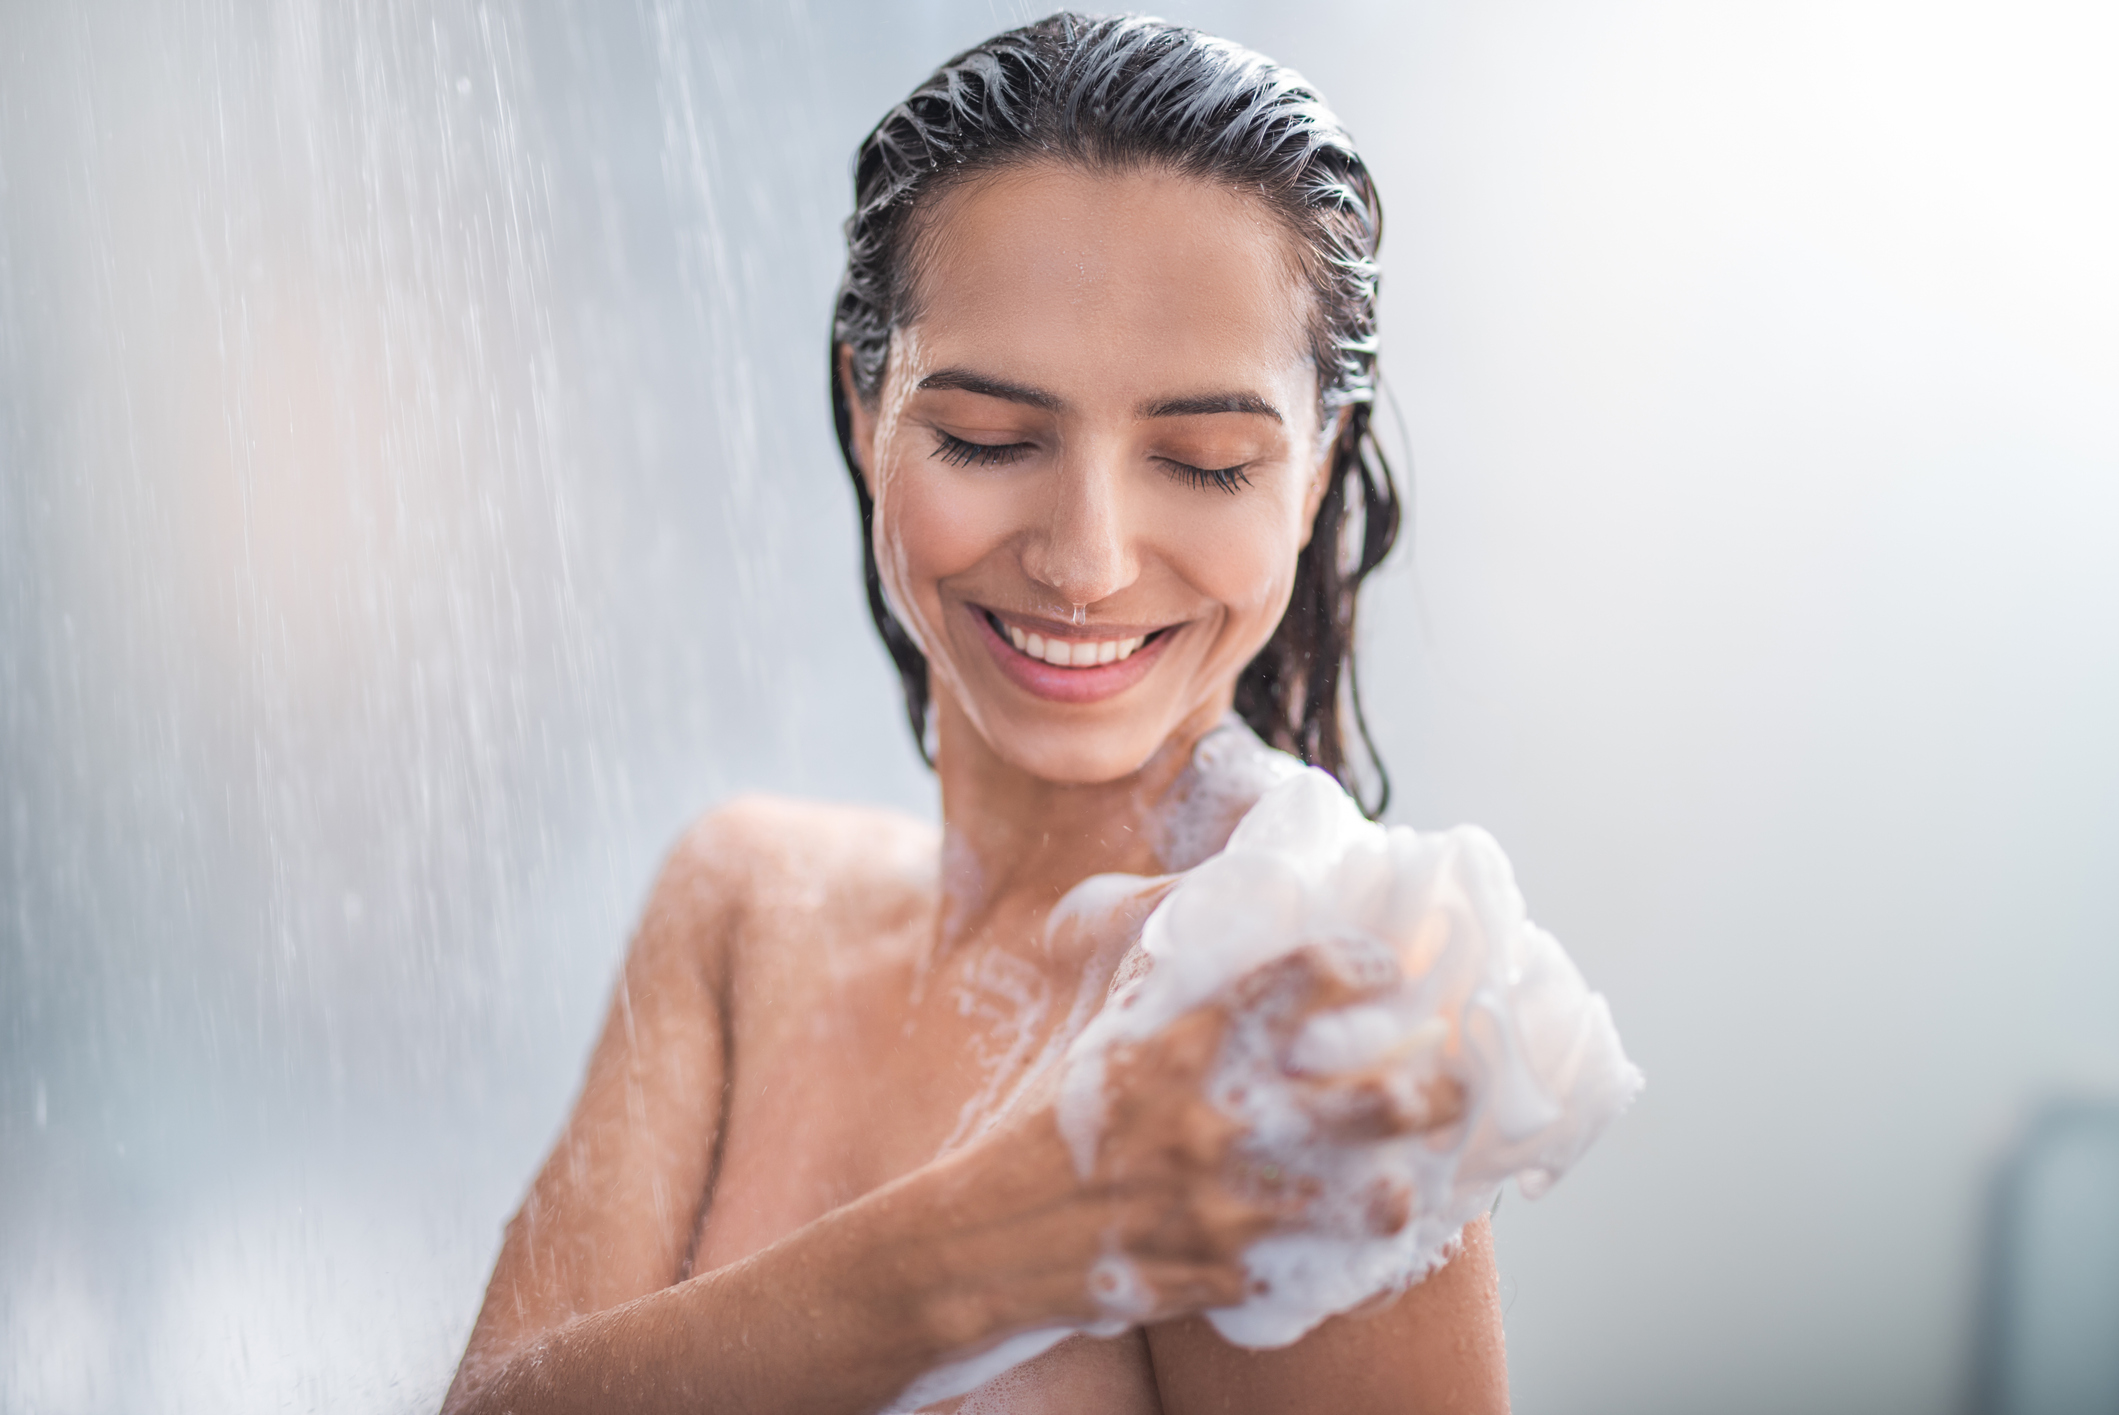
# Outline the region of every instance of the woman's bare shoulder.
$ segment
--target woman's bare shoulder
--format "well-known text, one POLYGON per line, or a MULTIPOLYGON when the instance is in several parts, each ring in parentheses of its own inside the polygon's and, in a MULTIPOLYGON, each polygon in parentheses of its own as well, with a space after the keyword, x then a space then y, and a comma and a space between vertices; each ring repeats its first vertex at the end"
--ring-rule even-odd
POLYGON ((879 876, 932 876, 940 837, 935 826, 903 813, 878 807, 810 801, 767 794, 746 794, 708 810, 684 833, 671 857, 687 867, 733 875, 761 883, 773 883, 792 875, 814 880, 820 870, 872 880, 879 876))
POLYGON ((808 801, 766 794, 748 794, 709 809, 687 829, 670 852, 648 914, 668 913, 690 933, 702 923, 788 909, 892 913, 932 899, 937 880, 940 836, 936 826, 903 813, 875 807, 808 801))

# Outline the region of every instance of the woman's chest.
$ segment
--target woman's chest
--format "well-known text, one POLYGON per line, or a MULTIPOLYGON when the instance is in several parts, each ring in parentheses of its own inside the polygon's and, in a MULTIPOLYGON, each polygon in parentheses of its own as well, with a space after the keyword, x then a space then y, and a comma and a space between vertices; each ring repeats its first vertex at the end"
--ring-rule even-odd
POLYGON ((738 1260, 973 1138, 1029 1092, 1085 1017, 1084 995, 1100 983, 1012 949, 972 946, 923 965, 924 950, 885 938, 857 961, 824 949, 825 961, 754 980, 733 1028, 720 1160, 698 1238, 693 1270, 700 1272, 738 1260))
MULTIPOLYGON (((693 1272, 733 1263, 972 1139, 1017 1106, 1035 1104, 1062 1050, 1104 999, 1114 958, 1101 946, 1060 955, 1038 919, 1004 920, 936 956, 932 913, 909 909, 891 921, 830 919, 814 913, 743 941, 747 967, 734 990, 729 1031, 729 1068, 719 1160, 696 1239, 693 1272)), ((941 1410, 966 1415, 1092 1410, 1137 1415, 1160 1410, 1145 1338, 1137 1331, 1104 1341, 1077 1336, 941 1410)))

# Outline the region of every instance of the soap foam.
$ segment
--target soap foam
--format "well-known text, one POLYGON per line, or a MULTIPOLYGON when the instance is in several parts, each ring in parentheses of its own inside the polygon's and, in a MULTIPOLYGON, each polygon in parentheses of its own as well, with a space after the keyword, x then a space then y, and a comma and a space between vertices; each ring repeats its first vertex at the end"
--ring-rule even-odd
POLYGON ((1103 1057, 1112 1046, 1146 1040, 1192 1009, 1217 999, 1231 1008, 1230 1026, 1206 1088, 1216 1106, 1245 1126, 1241 1155, 1252 1172, 1274 1173, 1315 1194, 1299 1229, 1265 1236, 1245 1253, 1255 1292, 1245 1303, 1206 1314, 1224 1338, 1250 1348, 1288 1345, 1329 1316, 1419 1281, 1453 1254, 1465 1224, 1490 1208, 1506 1178, 1535 1198, 1565 1171, 1641 1088, 1641 1074, 1625 1058, 1608 1011, 1552 937, 1530 924, 1505 855, 1475 826, 1428 834, 1369 823, 1333 779, 1312 768, 1276 784, 1242 820, 1223 852, 1193 869, 1146 922, 1140 946, 1150 963, 1073 1043, 1060 1090, 1059 1122, 1079 1165, 1092 1161, 1102 1120, 1103 1057), (1451 1084, 1463 1095, 1462 1117, 1435 1132, 1357 1144, 1331 1138, 1301 1098, 1302 1077, 1375 1066, 1407 1098, 1451 1084), (1299 998, 1267 988, 1238 989, 1247 974, 1307 946, 1321 950, 1365 996, 1295 1025, 1299 998), (1410 1198, 1410 1218, 1394 1236, 1375 1233, 1379 1207, 1410 1198))
POLYGON ((1161 802, 1151 821, 1155 846, 1165 869, 1173 873, 1189 870, 1220 850, 1240 820, 1267 791, 1304 770, 1297 758, 1268 748, 1233 711, 1195 745, 1192 760, 1161 802))
MULTIPOLYGON (((1168 817, 1165 863, 1188 871, 1148 917, 1135 950, 1117 967, 1107 1000, 1066 1047, 1057 1081, 1057 1121, 1080 1173, 1092 1171, 1105 1115, 1106 1056, 1113 1047, 1145 1041, 1197 1006, 1219 1001, 1231 1014, 1221 1051, 1205 1083, 1208 1098, 1245 1128, 1239 1152, 1247 1171, 1313 1194, 1299 1227, 1259 1239, 1244 1254, 1254 1294, 1241 1304, 1205 1314, 1225 1340, 1254 1349, 1288 1345, 1330 1316, 1415 1284, 1454 1255, 1467 1222, 1490 1210, 1507 1178, 1533 1199, 1560 1177, 1637 1094, 1643 1078, 1625 1057, 1607 1008, 1552 937, 1530 923, 1505 854, 1476 826, 1426 834, 1368 822, 1335 780, 1270 749, 1233 719, 1202 741, 1168 817), (1346 1142, 1328 1134, 1313 1096, 1318 1077, 1372 1067, 1407 1101, 1453 1086, 1462 1099, 1461 1116, 1440 1129, 1386 1141, 1346 1142), (1258 970, 1309 947, 1358 994, 1343 1005, 1302 1018, 1299 993, 1260 981, 1258 970), (1218 854, 1207 854, 1238 812, 1242 818, 1218 854)), ((908 1411, 974 1390, 1078 1331, 1115 1335, 1148 1300, 1121 1254, 1098 1263, 1091 1286, 1104 1320, 1026 1332, 920 1378, 893 1407, 908 1411)), ((1143 882, 1102 876, 1081 902, 1108 909, 1143 882)))

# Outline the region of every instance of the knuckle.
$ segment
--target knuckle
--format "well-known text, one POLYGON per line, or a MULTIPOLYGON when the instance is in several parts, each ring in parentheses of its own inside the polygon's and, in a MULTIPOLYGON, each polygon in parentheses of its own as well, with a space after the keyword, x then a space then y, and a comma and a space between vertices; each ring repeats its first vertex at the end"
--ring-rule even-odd
POLYGON ((1205 1102, 1198 1102, 1187 1108, 1184 1129, 1184 1144, 1187 1156, 1200 1169, 1217 1171, 1223 1166, 1242 1131, 1242 1126, 1205 1102))
POLYGON ((1205 1007, 1178 1018, 1164 1034, 1163 1060, 1175 1069, 1189 1077, 1203 1072, 1218 1052, 1226 1020, 1226 1013, 1218 1007, 1205 1007))
POLYGON ((1311 1083, 1304 1091, 1307 1108, 1328 1133, 1349 1138, 1398 1138, 1439 1129, 1462 1118, 1466 1100, 1462 1086, 1447 1075, 1422 1082, 1402 1072, 1383 1070, 1338 1077, 1311 1083))
POLYGON ((1378 1180, 1365 1197, 1365 1218, 1370 1229, 1380 1235, 1393 1236, 1402 1231, 1411 1220, 1414 1196, 1410 1184, 1378 1180))
POLYGON ((1236 993, 1243 1005, 1251 1006, 1268 997, 1307 993, 1316 965, 1307 955, 1308 950, 1299 950, 1294 953, 1272 960, 1253 969, 1237 983, 1236 993))
POLYGON ((1196 1279, 1188 1288, 1186 1306, 1193 1311, 1216 1308, 1238 1306, 1244 1299, 1246 1287, 1244 1278, 1239 1274, 1217 1274, 1196 1279))
POLYGON ((1454 1123, 1463 1117, 1466 1107, 1466 1093, 1461 1083, 1454 1077, 1442 1075, 1429 1082, 1423 1089, 1422 1095, 1427 1107, 1427 1122, 1430 1127, 1440 1127, 1454 1123))

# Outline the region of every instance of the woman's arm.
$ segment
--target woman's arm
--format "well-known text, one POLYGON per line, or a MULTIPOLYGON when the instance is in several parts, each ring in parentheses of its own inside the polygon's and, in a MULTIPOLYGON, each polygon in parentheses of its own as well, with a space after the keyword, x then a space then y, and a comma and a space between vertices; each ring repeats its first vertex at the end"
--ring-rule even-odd
POLYGON ((707 1401, 717 1410, 874 1408, 941 1357, 927 1297, 940 1275, 893 1241, 935 1227, 935 1194, 907 1185, 826 1217, 743 1263, 683 1280, 708 1193, 724 1112, 732 955, 751 881, 760 821, 741 803, 708 816, 674 852, 657 884, 629 952, 574 1112, 507 1232, 478 1322, 444 1408, 449 1411, 670 1410, 707 1401))
POLYGON ((1157 1293, 1150 1319, 1240 1300, 1243 1249, 1275 1215, 1226 1191, 1221 1176, 1235 1127, 1203 1100, 1200 1083, 1225 1025, 1220 1013, 1196 1013, 1112 1065, 1110 1114, 1094 1175, 1080 1178, 1048 1107, 1028 1111, 983 1138, 805 1226, 746 1260, 700 1275, 682 1274, 709 1186, 722 1117, 733 952, 757 833, 736 810, 712 816, 671 859, 631 950, 577 1108, 507 1234, 474 1334, 444 1408, 450 1412, 670 1410, 874 1411, 928 1370, 1018 1330, 1097 1319, 1087 1274, 1111 1242, 1119 1243, 1157 1293))
POLYGON ((1116 1238, 1155 1289, 1154 1316, 1235 1303, 1243 1293, 1242 1251, 1273 1216, 1225 1192, 1219 1181, 1232 1131, 1196 1094, 1221 1021, 1204 1015, 1136 1054, 1114 1079, 1115 1115, 1097 1175, 1081 1182, 1049 1109, 1041 1109, 796 1231, 748 1259, 582 1317, 549 1299, 547 1283, 528 1283, 534 1303, 520 1316, 510 1271, 536 1267, 515 1224, 503 1262, 446 1409, 453 1411, 776 1411, 857 1412, 878 1410, 928 1370, 1019 1330, 1097 1319, 1087 1273, 1116 1238))
POLYGON ((666 862, 627 956, 579 1098, 563 1132, 509 1225, 484 1303, 444 1409, 476 1409, 477 1398, 523 1348, 579 1317, 611 1309, 677 1282, 693 1238, 720 1131, 725 1073, 727 947, 742 889, 728 876, 732 833, 726 813, 716 813, 692 831, 666 862))
POLYGON ((1326 1411, 1345 1415, 1506 1415, 1508 1401, 1501 1315, 1489 1222, 1482 1218, 1467 1227, 1463 1248, 1447 1265, 1379 1311, 1332 1318, 1289 1347, 1267 1351, 1246 1350, 1223 1341, 1203 1317, 1191 1317, 1150 1327, 1146 1333, 1164 1411, 1169 1415, 1275 1415, 1298 1411, 1326 1411))
MULTIPOLYGON (((560 1321, 475 1365, 477 1340, 445 1408, 453 1411, 612 1412, 874 1411, 950 1354, 1017 1328, 1037 1324, 1082 1286, 1081 1268, 1056 1257, 1026 1270, 1019 1260, 1038 1242, 1036 1215, 1063 1207, 1019 1190, 996 1205, 984 1184, 945 1162, 917 1172, 817 1220, 750 1258, 589 1315, 560 1321)), ((1065 1250, 1064 1234, 1054 1231, 1051 1247, 1065 1250)))

